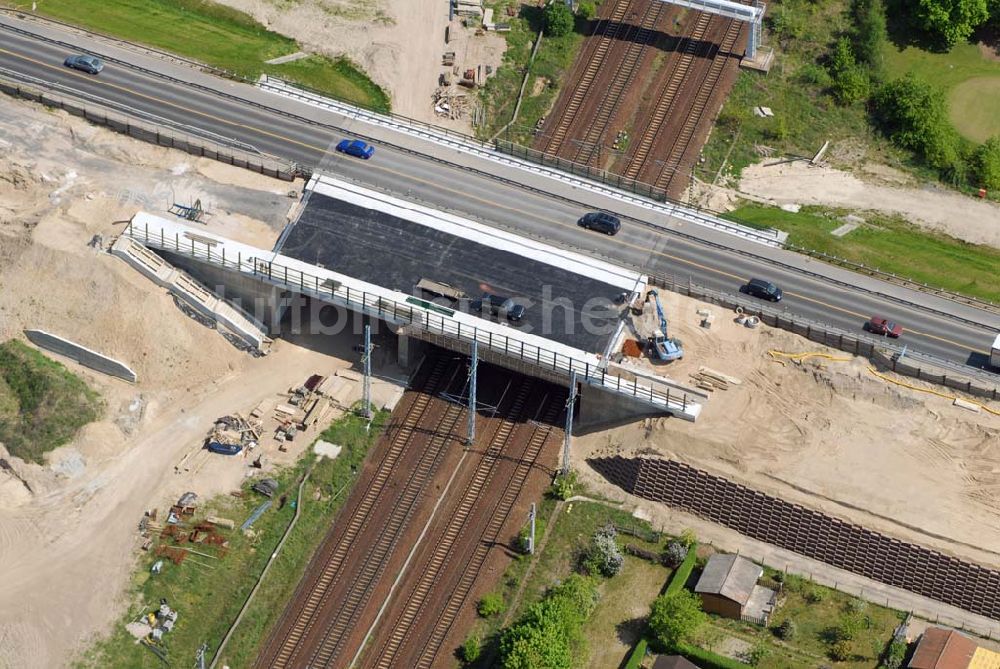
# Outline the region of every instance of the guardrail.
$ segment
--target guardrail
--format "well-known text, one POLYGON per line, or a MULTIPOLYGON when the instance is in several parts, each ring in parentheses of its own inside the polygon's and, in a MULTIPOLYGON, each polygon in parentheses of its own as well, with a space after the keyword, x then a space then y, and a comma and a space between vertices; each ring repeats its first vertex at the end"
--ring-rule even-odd
POLYGON ((65 95, 45 90, 58 87, 54 85, 29 83, 7 76, 7 71, 0 67, 0 89, 16 96, 61 109, 94 123, 99 123, 129 136, 161 146, 179 149, 191 154, 212 159, 290 182, 294 178, 296 170, 294 164, 272 157, 256 150, 250 151, 225 142, 226 138, 213 139, 207 136, 213 133, 194 133, 184 130, 177 124, 164 126, 162 122, 151 115, 139 118, 111 109, 104 105, 79 101, 75 95, 65 95))
POLYGON ((975 396, 993 400, 1000 399, 999 376, 977 368, 911 350, 871 335, 852 333, 827 324, 792 316, 787 313, 771 308, 756 300, 742 300, 733 295, 662 275, 649 275, 649 285, 654 286, 713 303, 732 309, 741 308, 745 314, 757 316, 766 324, 800 335, 823 345, 868 358, 877 365, 900 374, 943 385, 975 396), (970 379, 978 380, 983 385, 978 385, 970 379))
POLYGON ((658 390, 651 384, 640 384, 637 379, 630 382, 606 371, 601 365, 588 363, 551 350, 462 322, 429 309, 398 301, 355 288, 284 265, 256 257, 244 257, 241 252, 235 257, 213 251, 209 246, 191 239, 183 242, 179 235, 150 234, 147 227, 137 227, 130 222, 123 233, 143 244, 241 273, 251 275, 258 279, 358 311, 398 325, 404 325, 468 343, 476 342, 490 350, 532 365, 540 369, 567 375, 572 371, 577 373, 581 381, 674 411, 688 413, 689 405, 700 404, 681 390, 658 390))

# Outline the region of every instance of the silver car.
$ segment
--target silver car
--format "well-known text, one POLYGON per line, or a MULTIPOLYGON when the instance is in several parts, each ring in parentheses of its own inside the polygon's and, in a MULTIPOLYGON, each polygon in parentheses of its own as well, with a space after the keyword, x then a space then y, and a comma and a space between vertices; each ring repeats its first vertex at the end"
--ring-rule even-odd
POLYGON ((66 58, 64 65, 70 68, 96 75, 104 69, 104 64, 102 60, 94 56, 86 55, 74 55, 66 58))

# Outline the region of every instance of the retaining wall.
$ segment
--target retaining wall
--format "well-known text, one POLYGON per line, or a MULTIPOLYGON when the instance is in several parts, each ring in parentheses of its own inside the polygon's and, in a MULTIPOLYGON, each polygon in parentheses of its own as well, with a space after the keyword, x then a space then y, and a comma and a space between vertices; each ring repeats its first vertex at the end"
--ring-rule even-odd
POLYGON ((24 330, 26 337, 37 346, 71 359, 91 369, 135 383, 137 379, 135 372, 122 363, 73 342, 52 334, 39 330, 24 330))

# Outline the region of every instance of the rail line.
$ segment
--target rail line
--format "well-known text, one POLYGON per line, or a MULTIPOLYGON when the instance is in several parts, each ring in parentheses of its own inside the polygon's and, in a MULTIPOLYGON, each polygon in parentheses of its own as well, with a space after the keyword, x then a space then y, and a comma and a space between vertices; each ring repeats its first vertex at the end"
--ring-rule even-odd
MULTIPOLYGON (((421 577, 392 628, 391 636, 381 649, 373 666, 379 669, 391 669, 399 654, 412 640, 414 624, 421 619, 426 602, 438 582, 442 570, 454 557, 455 546, 462 534, 469 531, 468 522, 498 470, 497 466, 518 430, 520 420, 528 418, 523 402, 539 388, 538 382, 526 381, 508 415, 497 430, 464 493, 421 577)), ((489 521, 478 537, 471 557, 462 570, 459 582, 449 594, 444 612, 434 616, 430 635, 420 648, 420 658, 414 666, 424 668, 432 665, 454 622, 467 599, 492 546, 496 543, 525 482, 563 406, 546 390, 538 402, 533 422, 534 427, 522 453, 516 454, 517 464, 505 485, 500 500, 489 515, 489 521), (536 421, 544 411, 542 422, 536 421)))
POLYGON ((454 439, 454 429, 463 413, 463 407, 450 402, 429 444, 424 448, 419 462, 410 475, 375 543, 361 559, 361 573, 351 582, 349 590, 321 636, 319 645, 312 654, 308 666, 315 669, 332 666, 344 647, 350 632, 355 626, 358 618, 373 594, 375 584, 385 571, 388 561, 417 505, 422 492, 433 477, 446 446, 454 439))
MULTIPOLYGON (((318 614, 327 602, 330 590, 344 566, 346 558, 356 539, 371 522, 373 510, 400 458, 427 412, 433 395, 440 390, 441 381, 449 369, 448 360, 442 357, 437 359, 423 384, 424 392, 417 395, 391 440, 389 449, 356 508, 347 520, 347 527, 320 568, 318 574, 309 574, 302 582, 302 588, 291 601, 304 603, 297 611, 290 609, 285 615, 295 616, 280 623, 269 646, 259 658, 258 665, 278 669, 290 666, 303 649, 302 642, 314 627, 318 619, 318 614)), ((444 385, 450 385, 458 368, 452 366, 453 374, 444 385)))
POLYGON ((618 0, 608 19, 598 23, 595 33, 604 25, 605 29, 597 41, 597 45, 587 61, 584 72, 567 105, 560 117, 557 126, 550 137, 545 149, 547 153, 554 155, 558 153, 579 110, 589 93, 607 53, 624 25, 622 21, 631 7, 633 0, 618 0))
POLYGON ((666 4, 658 0, 654 0, 648 4, 645 12, 638 26, 631 26, 625 37, 629 41, 629 45, 609 87, 601 98, 599 107, 572 161, 582 164, 590 164, 596 151, 600 157, 598 148, 606 131, 611 118, 618 108, 620 100, 628 84, 632 81, 634 73, 645 50, 655 33, 654 29, 666 4))
POLYGON ((704 37, 711 22, 712 15, 700 12, 690 36, 683 37, 677 63, 666 83, 661 90, 649 122, 644 129, 636 149, 622 175, 635 180, 644 165, 664 123, 675 109, 678 102, 678 92, 686 80, 697 53, 700 42, 704 37))
POLYGON ((663 163, 654 184, 658 188, 668 191, 681 171, 680 164, 691 143, 699 123, 706 112, 711 99, 726 67, 740 34, 743 23, 730 19, 724 36, 711 62, 709 70, 696 95, 693 105, 672 145, 667 158, 663 163))

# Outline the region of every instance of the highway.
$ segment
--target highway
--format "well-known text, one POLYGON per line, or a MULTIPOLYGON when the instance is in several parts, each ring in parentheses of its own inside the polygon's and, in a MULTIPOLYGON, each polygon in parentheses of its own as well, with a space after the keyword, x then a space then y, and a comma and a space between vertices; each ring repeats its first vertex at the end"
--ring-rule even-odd
POLYGON ((168 119, 174 123, 251 145, 261 151, 383 191, 656 274, 669 275, 714 289, 734 292, 750 277, 766 278, 783 287, 786 296, 781 305, 791 315, 859 332, 866 319, 875 313, 896 320, 906 328, 903 341, 912 349, 960 363, 982 367, 1000 323, 1000 316, 824 264, 784 250, 769 248, 737 237, 676 220, 600 194, 583 191, 556 180, 497 165, 488 160, 298 102, 81 34, 58 34, 60 30, 0 13, 0 68, 115 104, 168 119), (613 238, 577 228, 577 217, 597 207, 623 216, 623 230, 613 238), (101 75, 91 76, 62 67, 65 56, 83 49, 110 59, 101 75), (361 161, 331 152, 331 146, 347 135, 370 139, 377 148, 373 160, 361 161), (8 29, 12 24, 39 34, 31 37, 8 29))

